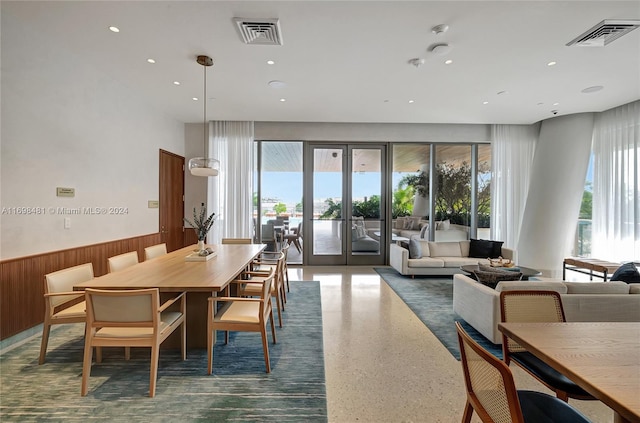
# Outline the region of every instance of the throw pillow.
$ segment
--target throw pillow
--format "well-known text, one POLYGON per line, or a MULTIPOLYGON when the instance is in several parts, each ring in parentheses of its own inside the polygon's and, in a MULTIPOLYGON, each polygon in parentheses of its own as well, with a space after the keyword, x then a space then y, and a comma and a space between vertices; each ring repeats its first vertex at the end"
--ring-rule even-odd
POLYGON ((493 245, 492 248, 492 252, 490 256, 488 257, 493 258, 497 258, 502 256, 502 246, 504 242, 500 241, 491 241, 493 245))
POLYGON ((640 273, 632 261, 621 265, 614 273, 610 279, 610 281, 623 281, 627 283, 636 283, 640 282, 640 273))
POLYGON ((478 258, 489 258, 487 257, 495 258, 492 256, 493 250, 493 243, 487 240, 475 239, 470 239, 469 253, 469 257, 478 258))
POLYGON ((496 271, 489 271, 475 270, 474 273, 478 281, 483 284, 494 289, 500 281, 516 281, 521 280, 522 276, 522 272, 496 271))
POLYGON ((422 258, 422 250, 420 242, 417 239, 411 238, 409 244, 409 258, 412 259, 418 259, 422 258))
POLYGON ((420 238, 425 239, 427 239, 428 236, 429 224, 424 224, 420 232, 420 238))
POLYGON ((406 222, 405 229, 408 230, 413 230, 414 225, 414 221, 408 219, 406 222))

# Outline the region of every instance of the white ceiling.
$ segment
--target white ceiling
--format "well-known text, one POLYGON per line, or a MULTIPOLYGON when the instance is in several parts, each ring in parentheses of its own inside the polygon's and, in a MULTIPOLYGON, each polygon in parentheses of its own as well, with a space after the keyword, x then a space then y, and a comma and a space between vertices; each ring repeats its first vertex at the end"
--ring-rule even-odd
MULTIPOLYGON (((208 70, 208 119, 229 120, 330 122, 501 123, 531 123, 554 116, 550 110, 558 110, 558 115, 605 110, 640 98, 640 28, 603 47, 566 47, 568 42, 603 19, 640 19, 640 1, 439 1, 311 1, 285 2, 263 1, 180 1, 172 2, 142 1, 2 2, 3 19, 14 19, 34 31, 39 31, 132 90, 181 122, 203 122, 203 109, 201 101, 203 90, 203 67, 196 63, 196 55, 210 55, 216 64, 208 70), (241 41, 232 18, 279 18, 284 42, 282 46, 246 45, 241 41), (445 58, 428 52, 429 47, 438 42, 450 43, 452 50, 445 58), (443 22, 451 27, 447 33, 435 36, 430 28, 443 22), (605 87, 600 93, 584 94, 580 90, 597 84, 605 87), (272 79, 286 82, 285 88, 274 89, 267 85, 272 79), (407 63, 412 58, 426 59, 419 69, 407 63), (107 29, 112 25, 121 28, 116 35, 107 29), (445 66, 444 59, 452 59, 455 63, 445 66), (146 63, 147 58, 156 59, 156 64, 146 63), (557 66, 546 66, 549 61, 557 61, 557 66), (269 58, 277 64, 267 65, 269 58)), ((16 39, 1 42, 20 43, 16 39)))

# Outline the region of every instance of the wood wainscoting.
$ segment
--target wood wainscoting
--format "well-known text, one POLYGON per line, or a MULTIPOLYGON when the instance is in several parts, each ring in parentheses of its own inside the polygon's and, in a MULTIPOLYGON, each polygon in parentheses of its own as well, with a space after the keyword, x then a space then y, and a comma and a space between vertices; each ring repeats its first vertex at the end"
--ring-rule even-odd
POLYGON ((154 233, 135 237, 29 256, 0 261, 0 341, 8 338, 43 322, 45 306, 44 301, 44 275, 62 269, 90 262, 92 263, 95 277, 101 276, 108 273, 107 258, 117 255, 137 250, 139 261, 144 261, 144 248, 161 242, 160 233, 154 233))

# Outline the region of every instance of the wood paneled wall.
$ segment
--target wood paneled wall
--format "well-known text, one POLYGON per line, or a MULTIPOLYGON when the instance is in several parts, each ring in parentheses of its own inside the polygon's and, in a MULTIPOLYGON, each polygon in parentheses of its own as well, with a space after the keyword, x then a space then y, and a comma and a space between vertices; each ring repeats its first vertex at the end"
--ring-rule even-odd
POLYGON ((160 233, 146 235, 35 255, 0 261, 0 341, 43 322, 45 306, 44 301, 44 275, 59 270, 73 266, 91 262, 96 277, 108 273, 107 258, 131 251, 138 251, 139 261, 144 261, 144 248, 161 242, 160 233))

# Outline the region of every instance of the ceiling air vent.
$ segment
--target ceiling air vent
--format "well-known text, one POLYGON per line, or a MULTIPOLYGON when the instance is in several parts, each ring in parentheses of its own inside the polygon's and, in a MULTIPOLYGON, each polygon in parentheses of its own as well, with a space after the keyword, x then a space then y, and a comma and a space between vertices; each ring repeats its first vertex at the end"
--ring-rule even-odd
POLYGON ((572 45, 593 47, 601 47, 606 45, 640 26, 640 20, 604 20, 566 44, 568 46, 572 45))
POLYGON ((233 18, 236 24, 240 35, 245 44, 268 45, 282 45, 282 37, 279 23, 279 19, 259 19, 233 18))

